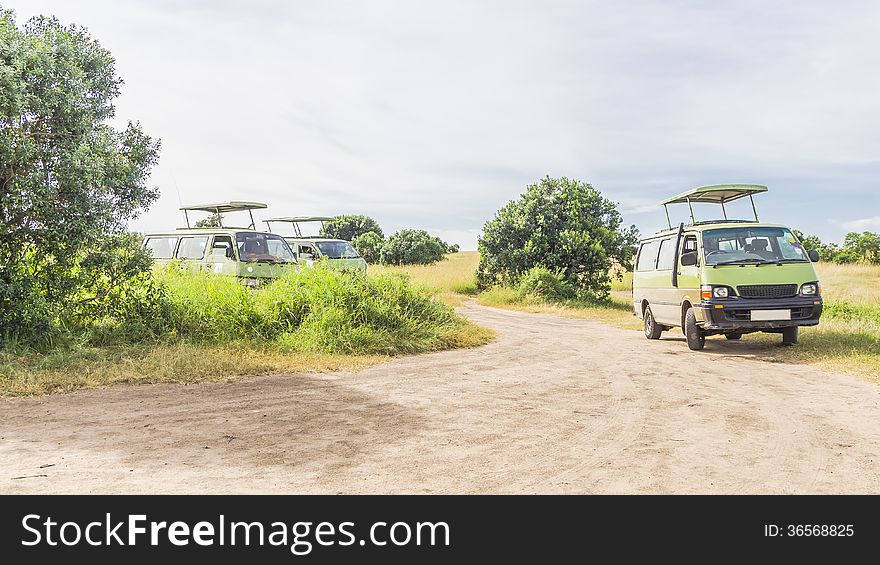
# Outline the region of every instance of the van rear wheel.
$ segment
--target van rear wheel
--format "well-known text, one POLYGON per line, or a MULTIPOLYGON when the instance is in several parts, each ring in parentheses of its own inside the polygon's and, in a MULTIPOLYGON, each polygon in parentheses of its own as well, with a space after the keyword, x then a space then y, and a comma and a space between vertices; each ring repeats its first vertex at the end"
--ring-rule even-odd
POLYGON ((690 307, 687 311, 685 318, 685 335, 689 349, 694 350, 702 350, 705 345, 705 335, 700 327, 698 326, 693 307, 690 307))
POLYGON ((653 316, 650 306, 646 306, 644 314, 644 331, 645 335, 648 339, 655 340, 660 338, 663 330, 662 326, 658 324, 653 316))
POLYGON ((797 344, 798 340, 798 326, 794 326, 790 327, 783 328, 783 341, 782 339, 783 345, 793 345, 797 344))

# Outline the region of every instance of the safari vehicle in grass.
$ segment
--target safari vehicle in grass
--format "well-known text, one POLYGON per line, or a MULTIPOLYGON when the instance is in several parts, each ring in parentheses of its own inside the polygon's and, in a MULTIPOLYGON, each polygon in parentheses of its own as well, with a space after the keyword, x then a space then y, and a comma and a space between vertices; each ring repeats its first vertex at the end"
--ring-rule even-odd
POLYGON ((812 263, 820 259, 816 250, 806 250, 788 227, 759 222, 753 195, 767 191, 766 186, 742 184, 701 186, 663 201, 669 228, 641 241, 636 259, 633 281, 633 313, 644 321, 644 331, 647 339, 659 339, 664 331, 677 327, 682 327, 689 349, 698 350, 704 348, 706 336, 722 334, 729 340, 739 339, 744 333, 759 332, 781 333, 784 344, 796 344, 798 337, 798 327, 818 325, 823 305, 818 277, 812 263), (744 197, 751 199, 754 220, 734 220, 727 217, 726 204, 744 197), (723 219, 699 221, 694 218, 693 203, 720 203, 723 219), (669 220, 668 204, 685 204, 689 206, 691 223, 674 228, 669 220))
POLYGON ((297 216, 295 217, 278 217, 264 220, 270 232, 272 232, 271 223, 287 223, 291 224, 294 234, 293 236, 285 236, 285 240, 289 243, 296 254, 299 261, 303 262, 306 266, 312 266, 315 261, 327 261, 331 266, 359 271, 366 274, 367 268, 366 260, 361 256, 350 242, 344 240, 303 235, 301 223, 320 223, 323 228, 323 222, 331 220, 331 217, 321 216, 297 216))
POLYGON ((186 218, 187 227, 164 232, 156 232, 145 235, 143 245, 152 255, 156 263, 160 265, 178 261, 192 268, 220 275, 237 276, 250 286, 258 286, 260 280, 276 278, 297 265, 296 256, 288 243, 279 235, 256 231, 252 210, 267 208, 263 203, 234 201, 215 204, 206 204, 182 207, 186 218), (202 211, 218 215, 220 227, 190 227, 189 216, 190 211, 202 211), (250 216, 250 225, 246 228, 223 226, 222 213, 246 211, 250 216))

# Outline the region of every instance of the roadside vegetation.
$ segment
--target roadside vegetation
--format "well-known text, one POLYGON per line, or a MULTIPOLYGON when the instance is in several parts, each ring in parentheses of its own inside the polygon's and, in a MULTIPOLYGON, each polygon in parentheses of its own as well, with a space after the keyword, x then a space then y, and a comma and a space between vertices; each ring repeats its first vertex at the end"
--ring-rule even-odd
POLYGON ((492 339, 492 332, 471 324, 402 276, 388 273, 368 277, 323 266, 296 271, 257 290, 250 290, 233 278, 192 272, 173 265, 157 271, 151 280, 153 294, 148 311, 132 317, 112 313, 58 336, 54 343, 38 346, 8 339, 0 351, 0 395, 22 395, 62 391, 114 383, 194 382, 226 379, 242 375, 347 369, 355 370, 395 355, 481 345, 492 339))

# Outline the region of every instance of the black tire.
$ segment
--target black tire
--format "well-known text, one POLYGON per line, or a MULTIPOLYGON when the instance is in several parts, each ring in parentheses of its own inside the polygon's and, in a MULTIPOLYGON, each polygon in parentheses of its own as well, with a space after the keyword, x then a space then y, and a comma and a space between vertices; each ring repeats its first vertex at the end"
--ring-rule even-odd
POLYGON ((727 333, 729 334, 725 334, 726 339, 731 340, 739 340, 742 338, 742 334, 736 333, 727 333))
POLYGON ((697 324, 697 322, 693 308, 689 308, 686 313, 685 318, 685 335, 689 349, 696 351, 704 349, 705 344, 705 335, 702 330, 697 324))
POLYGON ((796 326, 783 328, 782 336, 783 334, 783 345, 793 345, 797 344, 798 340, 798 327, 796 326))
POLYGON ((647 339, 656 340, 660 338, 664 327, 657 323, 653 316, 650 306, 646 306, 644 314, 644 332, 647 339))

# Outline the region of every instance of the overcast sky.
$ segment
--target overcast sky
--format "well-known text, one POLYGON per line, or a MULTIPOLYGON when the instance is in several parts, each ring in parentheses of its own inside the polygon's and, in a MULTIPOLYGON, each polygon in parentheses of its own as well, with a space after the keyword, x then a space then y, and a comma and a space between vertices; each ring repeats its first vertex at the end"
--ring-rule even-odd
POLYGON ((425 228, 473 250, 482 225, 496 210, 542 176, 568 176, 586 181, 620 204, 626 221, 648 234, 666 224, 658 200, 693 186, 723 182, 756 182, 771 187, 757 202, 762 217, 836 240, 849 230, 880 230, 880 2, 733 2, 363 1, 108 1, 0 0, 0 5, 15 10, 19 23, 40 12, 84 26, 115 56, 117 72, 126 81, 117 104, 117 121, 139 120, 149 134, 162 139, 162 154, 151 180, 163 194, 150 211, 132 224, 139 231, 180 225, 179 203, 240 199, 265 201, 274 215, 362 213, 375 217, 389 232, 406 227, 425 228))

